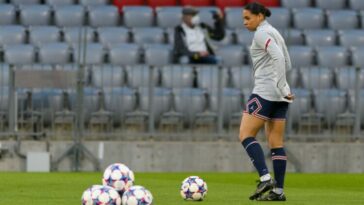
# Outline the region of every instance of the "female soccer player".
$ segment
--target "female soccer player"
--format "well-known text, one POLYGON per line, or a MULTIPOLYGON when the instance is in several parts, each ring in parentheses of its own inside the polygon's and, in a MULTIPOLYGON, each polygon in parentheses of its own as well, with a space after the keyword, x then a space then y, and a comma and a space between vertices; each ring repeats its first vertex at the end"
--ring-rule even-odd
POLYGON ((286 199, 283 190, 284 180, 286 169, 286 156, 283 145, 283 136, 285 128, 285 121, 289 103, 294 100, 294 95, 290 93, 290 88, 286 80, 286 71, 291 68, 291 64, 288 52, 283 38, 277 30, 269 24, 266 18, 271 15, 270 10, 258 3, 253 2, 246 5, 242 14, 244 25, 248 30, 255 32, 250 51, 251 58, 253 63, 254 77, 254 87, 252 93, 244 111, 240 128, 240 139, 243 146, 258 172, 260 177, 260 181, 254 194, 250 198, 251 200, 274 201, 285 201, 286 199), (255 138, 258 132, 265 125, 265 132, 269 146, 271 150, 275 180, 270 175, 266 165, 263 151, 260 145, 255 138), (269 191, 266 195, 264 193, 269 191))

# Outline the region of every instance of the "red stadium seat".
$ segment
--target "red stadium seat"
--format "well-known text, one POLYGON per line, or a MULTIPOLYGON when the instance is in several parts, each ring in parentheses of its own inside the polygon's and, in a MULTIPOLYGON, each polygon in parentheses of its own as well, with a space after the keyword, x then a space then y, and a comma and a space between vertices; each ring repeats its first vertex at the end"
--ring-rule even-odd
POLYGON ((144 0, 113 0, 113 5, 114 5, 119 8, 120 13, 122 11, 122 7, 125 6, 137 6, 144 5, 144 0))
POLYGON ((280 0, 248 0, 247 3, 256 2, 258 2, 262 4, 267 7, 280 7, 280 0))
POLYGON ((181 5, 185 5, 198 6, 209 6, 213 5, 213 1, 211 0, 182 0, 180 1, 181 5))
POLYGON ((245 5, 246 4, 246 0, 215 0, 215 2, 216 6, 220 7, 221 10, 224 11, 225 7, 241 7, 245 5))
POLYGON ((154 8, 160 6, 173 6, 177 5, 177 0, 147 0, 148 5, 154 8))

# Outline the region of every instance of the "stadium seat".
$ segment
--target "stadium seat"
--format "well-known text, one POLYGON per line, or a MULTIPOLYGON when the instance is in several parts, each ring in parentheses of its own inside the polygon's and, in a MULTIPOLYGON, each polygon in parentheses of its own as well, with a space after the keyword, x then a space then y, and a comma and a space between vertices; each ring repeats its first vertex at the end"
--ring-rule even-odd
POLYGON ((48 43, 50 44, 45 44, 40 47, 39 54, 39 60, 41 63, 50 64, 65 64, 69 62, 70 60, 70 53, 69 46, 65 43, 48 43))
POLYGON ((47 5, 21 5, 20 8, 20 18, 21 24, 26 25, 24 26, 39 25, 48 25, 51 21, 51 11, 49 6, 47 5))
POLYGON ((359 47, 364 46, 364 31, 362 30, 356 29, 358 30, 340 30, 338 33, 339 39, 339 43, 340 45, 348 48, 353 47, 359 47))
POLYGON ((240 45, 231 45, 227 46, 221 47, 217 50, 216 55, 222 58, 222 64, 225 66, 233 66, 240 65, 245 63, 245 53, 242 46, 240 45))
POLYGON ((226 7, 242 7, 246 4, 246 0, 215 0, 215 5, 221 9, 221 11, 224 11, 226 7))
POLYGON ((193 6, 208 6, 213 5, 213 0, 180 0, 180 4, 186 6, 184 5, 193 6))
POLYGON ((218 12, 219 10, 219 8, 214 6, 209 6, 207 7, 200 7, 198 8, 199 12, 198 14, 200 18, 201 22, 205 23, 210 26, 213 27, 214 25, 215 19, 214 21, 212 12, 218 12))
POLYGON ((174 29, 170 28, 168 29, 166 29, 166 31, 167 39, 166 39, 168 43, 168 44, 173 45, 174 45, 174 29))
POLYGON ((184 88, 193 87, 194 75, 193 71, 193 67, 188 65, 167 65, 162 67, 161 66, 160 72, 161 70, 161 83, 162 87, 171 88, 184 88))
POLYGON ((43 45, 44 44, 55 42, 59 42, 61 38, 61 34, 59 28, 55 26, 33 26, 29 28, 29 42, 34 45, 39 47, 43 45))
POLYGON ((5 57, 5 62, 9 64, 31 64, 35 62, 35 50, 33 46, 28 44, 19 44, 17 45, 8 46, 5 48, 5 52, 4 59, 5 57))
POLYGON ((151 27, 153 24, 153 11, 151 7, 145 6, 124 6, 123 9, 124 16, 123 17, 124 22, 125 26, 130 28, 135 27, 151 27))
POLYGON ((140 60, 139 46, 136 44, 129 44, 119 43, 121 44, 116 44, 111 47, 109 53, 109 59, 111 64, 118 65, 132 65, 139 64, 140 60))
POLYGON ((160 7, 156 8, 156 20, 158 27, 165 28, 173 28, 178 25, 182 22, 182 8, 178 6, 172 7, 173 6, 169 6, 167 7, 160 7))
POLYGON ((295 88, 299 87, 300 81, 300 76, 299 69, 295 68, 291 69, 286 72, 286 77, 287 81, 291 88, 295 88))
POLYGON ((337 46, 322 46, 316 48, 317 56, 317 61, 318 65, 332 68, 335 67, 340 67, 348 65, 348 53, 346 48, 345 47, 337 46))
POLYGON ((236 40, 237 38, 237 43, 240 45, 246 46, 250 46, 252 43, 253 38, 254 36, 254 32, 250 32, 250 31, 244 28, 245 29, 239 29, 235 30, 236 40))
POLYGON ((352 61, 352 65, 354 66, 358 66, 363 67, 364 65, 364 48, 362 47, 357 47, 359 48, 352 49, 352 56, 351 54, 352 61))
POLYGON ((284 38, 287 45, 287 46, 294 45, 303 45, 304 43, 304 36, 301 30, 299 29, 286 29, 282 31, 280 31, 280 32, 283 38, 284 38))
POLYGON ((0 4, 0 25, 8 25, 15 24, 16 18, 16 10, 14 6, 9 4, 0 4))
POLYGON ((55 7, 65 5, 70 5, 75 3, 74 0, 45 0, 45 3, 48 5, 52 5, 50 6, 55 7))
MULTIPOLYGON (((351 112, 356 113, 358 112, 355 96, 355 90, 349 90, 348 94, 349 102, 349 108, 351 112)), ((361 125, 364 125, 364 111, 363 107, 364 103, 364 90, 362 90, 359 92, 360 98, 359 104, 361 105, 360 110, 361 125)))
POLYGON ((318 29, 319 30, 314 29, 316 30, 308 30, 304 31, 305 41, 308 46, 313 46, 311 47, 318 46, 332 46, 336 44, 336 34, 334 30, 318 29))
MULTIPOLYGON (((242 112, 243 108, 241 101, 242 97, 242 93, 239 89, 229 88, 224 88, 222 94, 222 104, 223 122, 226 126, 228 124, 233 114, 240 112, 242 112)), ((209 101, 210 107, 212 112, 218 113, 219 109, 218 100, 218 91, 215 89, 210 92, 210 94, 208 99, 209 101)))
POLYGON ((8 64, 2 63, 0 63, 0 87, 5 87, 9 86, 9 73, 10 69, 8 64))
MULTIPOLYGON (((335 70, 336 81, 337 85, 340 90, 346 90, 350 89, 355 90, 356 86, 356 77, 357 75, 355 67, 343 67, 335 70)), ((363 87, 364 89, 364 70, 360 70, 359 73, 359 80, 361 90, 363 87)))
POLYGON ((79 62, 85 65, 96 64, 102 64, 104 63, 105 55, 102 44, 96 43, 87 43, 86 46, 81 48, 81 52, 79 52, 79 46, 74 46, 73 49, 73 58, 74 62, 79 62), (85 47, 86 51, 83 50, 85 47))
POLYGON ((79 45, 79 44, 83 45, 85 41, 88 43, 93 42, 94 40, 94 29, 90 27, 68 27, 63 29, 64 37, 65 42, 66 42, 71 46, 75 47, 79 45))
POLYGON ((222 87, 227 87, 228 79, 228 69, 226 68, 222 68, 222 74, 220 77, 219 67, 215 66, 206 66, 202 65, 196 67, 197 75, 197 85, 199 88, 203 88, 207 90, 218 88, 219 80, 218 80, 221 76, 222 80, 222 87))
POLYGON ((205 95, 206 91, 204 89, 192 88, 177 88, 173 90, 175 107, 176 111, 183 114, 183 116, 185 124, 192 126, 193 123, 197 114, 203 112, 206 106, 206 99, 205 95))
POLYGON ((105 106, 106 110, 112 112, 114 116, 113 115, 114 122, 118 123, 122 123, 124 121, 126 113, 131 112, 135 109, 136 103, 136 97, 135 90, 127 87, 114 87, 110 88, 107 88, 103 89, 105 98, 105 106))
MULTIPOLYGON (((133 88, 144 87, 148 87, 150 83, 150 76, 149 76, 151 68, 147 65, 135 65, 133 66, 127 66, 126 69, 128 86, 133 88)), ((158 69, 153 69, 153 84, 154 86, 158 85, 159 81, 159 73, 158 69)))
POLYGON ((280 0, 247 0, 247 3, 256 2, 258 2, 262 4, 267 7, 279 7, 280 5, 280 0))
POLYGON ((156 44, 156 45, 147 45, 144 51, 144 60, 147 65, 160 66, 171 64, 172 60, 172 46, 170 45, 165 45, 159 44, 161 45, 156 44))
POLYGON ((360 0, 350 0, 348 1, 350 9, 355 10, 364 10, 364 1, 360 0))
POLYGON ((101 65, 93 65, 92 68, 92 85, 99 88, 120 87, 121 87, 126 83, 125 80, 125 73, 122 67, 120 66, 115 66, 108 64, 105 64, 101 65))
POLYGON ((292 46, 288 47, 291 60, 292 64, 293 67, 297 68, 305 66, 310 66, 314 64, 313 58, 314 56, 313 50, 311 47, 307 46, 302 46, 296 45, 298 46, 292 46))
POLYGON ((32 4, 39 4, 41 3, 40 0, 10 0, 10 3, 16 5, 32 4))
POLYGON ((54 16, 56 25, 60 27, 65 27, 80 26, 84 25, 85 21, 85 9, 83 6, 79 5, 62 5, 64 6, 60 6, 56 7, 54 16))
POLYGON ((119 24, 120 17, 118 11, 116 7, 109 5, 100 5, 96 6, 93 6, 89 8, 88 16, 89 18, 89 25, 93 27, 113 26, 115 26, 119 24))
POLYGON ((289 9, 296 8, 303 8, 310 7, 312 6, 311 2, 313 1, 310 0, 281 0, 282 7, 289 8, 289 9))
MULTIPOLYGON (((100 90, 96 88, 86 87, 85 87, 83 92, 84 96, 83 103, 83 108, 84 122, 88 123, 91 117, 91 114, 97 111, 99 103, 99 94, 100 90)), ((76 112, 77 108, 77 91, 75 90, 70 90, 68 93, 70 101, 71 108, 71 112, 72 111, 76 112)))
POLYGON ((177 0, 147 0, 147 4, 152 7, 154 8, 158 7, 173 6, 177 5, 177 0))
POLYGON ((79 2, 81 5, 88 6, 101 6, 105 5, 109 3, 109 0, 79 0, 79 2))
POLYGON ((13 25, 3 25, 5 26, 0 26, 0 44, 1 46, 15 44, 20 44, 25 43, 26 37, 25 29, 23 26, 13 25))
MULTIPOLYGON (((2 86, 4 87, 0 86, 0 115, 3 114, 4 116, 7 115, 9 107, 9 95, 8 91, 9 91, 8 87, 2 86)), ((1 69, 0 71, 1 73, 1 69)))
POLYGON ((122 12, 122 8, 125 6, 139 6, 144 5, 144 0, 113 0, 113 5, 117 7, 119 10, 119 12, 122 12))
POLYGON ((324 22, 325 20, 323 10, 319 8, 300 8, 298 9, 293 9, 293 23, 295 28, 300 29, 320 29, 324 27, 324 22))
POLYGON ((131 30, 133 42, 142 46, 142 45, 151 44, 161 44, 165 43, 164 30, 160 28, 156 27, 145 27, 141 28, 134 28, 131 30))
POLYGON ((302 84, 303 88, 308 89, 325 89, 332 88, 334 83, 334 75, 332 69, 325 67, 302 67, 300 70, 300 75, 302 82, 302 84))
POLYGON ((235 88, 242 90, 247 89, 251 90, 253 88, 254 84, 253 74, 252 69, 250 66, 235 66, 230 68, 232 85, 235 88))
POLYGON ((271 25, 278 29, 285 29, 290 27, 291 21, 291 17, 290 10, 286 8, 280 7, 279 8, 273 7, 275 8, 270 8, 272 14, 267 20, 271 25))
MULTIPOLYGON (((152 108, 153 108, 154 119, 156 123, 158 123, 163 113, 169 111, 171 104, 171 90, 166 88, 155 87, 154 89, 153 104, 152 108)), ((149 103, 149 88, 147 87, 143 87, 138 89, 138 92, 140 100, 140 107, 141 111, 143 111, 148 112, 150 108, 149 103)))
POLYGON ((226 9, 225 7, 225 19, 227 28, 232 29, 240 29, 245 28, 244 23, 243 25, 242 12, 242 8, 227 7, 226 9))
POLYGON ((316 6, 317 7, 321 8, 322 9, 344 9, 346 6, 346 0, 329 0, 331 1, 323 0, 315 0, 316 6))
POLYGON ((234 32, 232 30, 228 29, 226 29, 225 32, 225 37, 221 40, 216 40, 210 39, 210 41, 211 45, 217 49, 219 49, 221 47, 228 46, 234 44, 234 32))
POLYGON ((296 97, 294 101, 290 104, 289 111, 288 119, 293 121, 291 122, 295 125, 299 123, 303 114, 308 113, 311 107, 312 98, 311 96, 311 92, 307 89, 292 89, 292 93, 294 93, 296 97))
POLYGON ((112 46, 113 45, 121 43, 128 43, 130 40, 129 35, 129 30, 123 27, 100 27, 98 28, 97 29, 98 39, 100 43, 104 45, 107 48, 111 48, 112 46))
POLYGON ((328 23, 328 27, 332 29, 337 29, 335 30, 342 29, 354 29, 358 28, 359 24, 358 15, 356 11, 350 10, 333 10, 327 12, 328 23))

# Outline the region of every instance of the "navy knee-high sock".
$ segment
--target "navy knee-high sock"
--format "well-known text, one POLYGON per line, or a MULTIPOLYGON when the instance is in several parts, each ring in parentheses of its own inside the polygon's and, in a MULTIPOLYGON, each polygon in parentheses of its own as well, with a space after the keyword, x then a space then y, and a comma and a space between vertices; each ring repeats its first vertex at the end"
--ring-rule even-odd
POLYGON ((269 173, 268 169, 266 165, 263 151, 260 145, 256 140, 254 137, 249 137, 244 140, 243 140, 242 144, 249 156, 253 164, 257 170, 259 174, 260 177, 269 173))
POLYGON ((276 187, 278 188, 282 188, 283 190, 284 185, 284 181, 286 170, 287 159, 286 154, 284 148, 273 148, 275 149, 271 149, 272 160, 273 164, 274 174, 276 182, 276 187))

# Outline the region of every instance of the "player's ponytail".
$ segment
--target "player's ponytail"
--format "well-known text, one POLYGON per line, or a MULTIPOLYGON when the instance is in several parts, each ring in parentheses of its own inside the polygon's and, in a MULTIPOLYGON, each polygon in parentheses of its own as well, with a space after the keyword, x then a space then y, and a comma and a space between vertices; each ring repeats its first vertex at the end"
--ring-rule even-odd
POLYGON ((271 11, 263 5, 257 2, 251 2, 253 3, 249 3, 243 8, 247 10, 248 10, 252 13, 256 15, 261 14, 265 17, 270 17, 271 15, 271 11))

